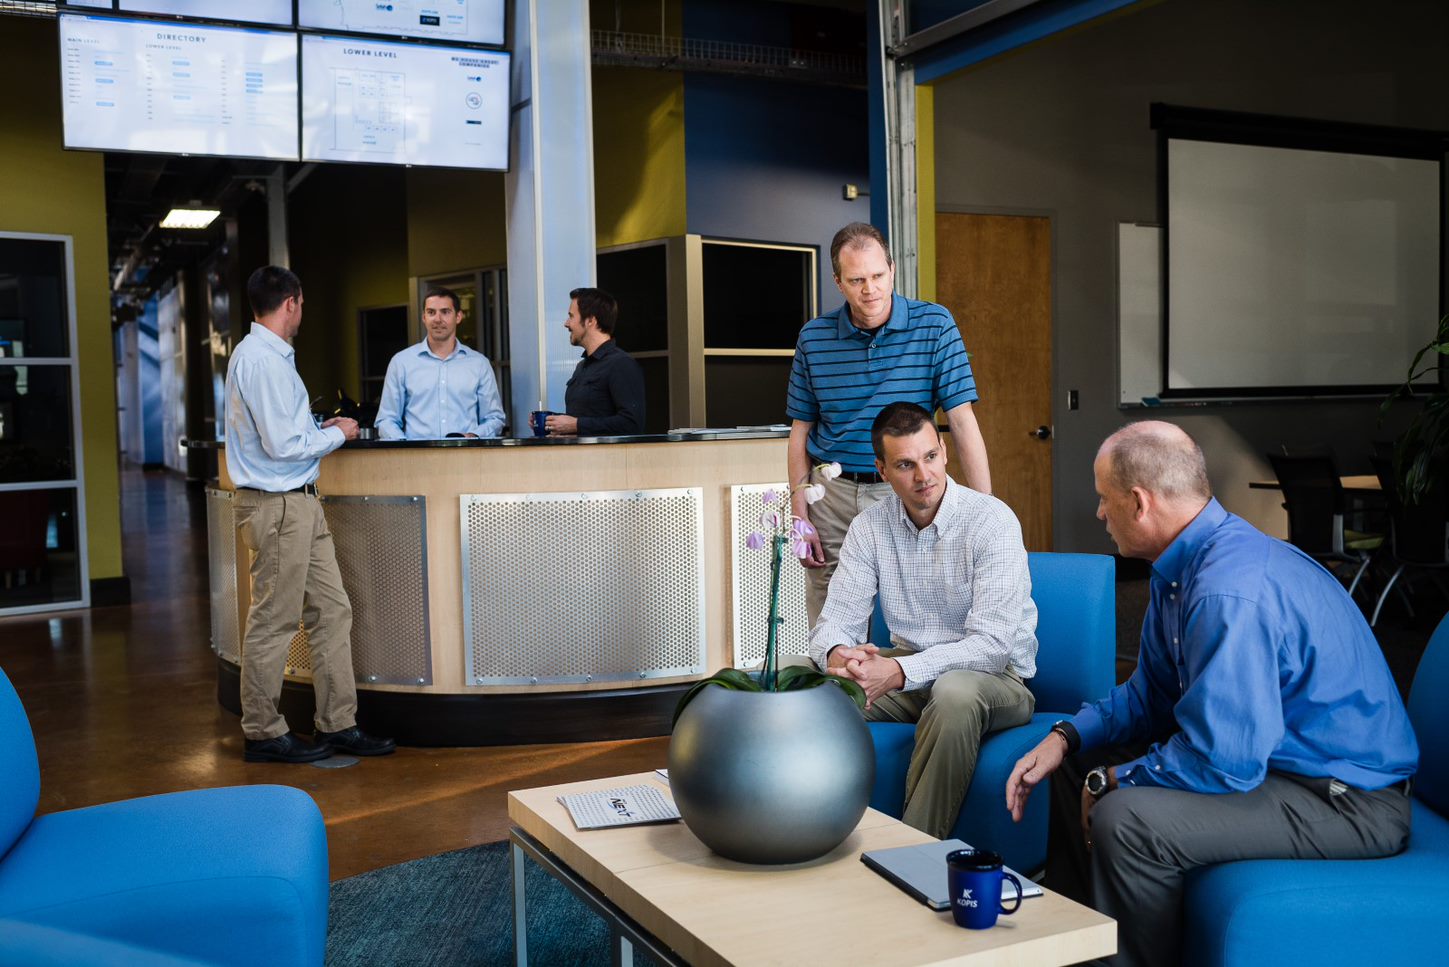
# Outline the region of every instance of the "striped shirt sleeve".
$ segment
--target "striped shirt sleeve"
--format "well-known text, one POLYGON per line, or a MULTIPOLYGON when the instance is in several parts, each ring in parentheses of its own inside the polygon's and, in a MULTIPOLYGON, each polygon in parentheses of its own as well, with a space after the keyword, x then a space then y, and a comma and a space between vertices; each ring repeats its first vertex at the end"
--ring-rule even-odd
POLYGON ((811 386, 806 352, 801 351, 801 345, 806 337, 808 326, 801 333, 793 360, 786 401, 786 414, 792 419, 808 422, 818 422, 820 413, 819 403, 811 386))
POLYGON ((974 376, 964 344, 958 328, 948 311, 942 308, 943 318, 937 344, 934 362, 935 378, 935 403, 938 408, 948 411, 963 403, 975 402, 979 399, 974 376))

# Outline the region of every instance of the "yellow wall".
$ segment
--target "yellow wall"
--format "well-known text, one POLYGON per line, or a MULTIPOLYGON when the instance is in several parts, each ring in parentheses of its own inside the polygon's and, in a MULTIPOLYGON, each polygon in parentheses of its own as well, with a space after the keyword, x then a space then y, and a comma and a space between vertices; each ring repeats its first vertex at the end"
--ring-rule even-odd
POLYGON ((407 303, 408 297, 408 236, 405 169, 384 166, 320 165, 289 196, 288 224, 291 265, 301 280, 305 296, 304 322, 295 343, 298 370, 313 397, 323 395, 334 400, 339 387, 360 401, 360 341, 358 309, 407 303))
POLYGON ((89 570, 91 580, 123 575, 119 498, 117 424, 109 290, 103 161, 101 153, 62 150, 58 41, 55 21, 4 16, 0 42, 0 89, 10 93, 0 100, 0 230, 73 236, 80 394, 89 570))
POLYGON ((410 275, 419 277, 505 264, 506 260, 506 222, 504 210, 504 177, 503 173, 437 169, 409 169, 406 180, 407 259, 410 275))
POLYGON ((599 67, 592 70, 596 235, 600 247, 684 234, 686 230, 684 84, 683 73, 632 68, 599 67))
POLYGON ((936 300, 936 226, 934 88, 928 85, 916 87, 916 144, 918 252, 918 298, 928 301, 936 300))

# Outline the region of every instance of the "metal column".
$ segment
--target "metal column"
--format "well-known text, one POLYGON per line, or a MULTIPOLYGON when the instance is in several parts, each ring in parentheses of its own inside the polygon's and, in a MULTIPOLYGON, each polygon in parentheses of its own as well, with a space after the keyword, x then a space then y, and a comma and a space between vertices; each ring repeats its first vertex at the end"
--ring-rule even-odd
POLYGON ((562 411, 564 387, 579 357, 579 350, 570 345, 564 325, 571 288, 595 284, 595 232, 589 16, 587 0, 514 0, 510 156, 505 188, 513 412, 518 421, 542 402, 547 409, 562 411))

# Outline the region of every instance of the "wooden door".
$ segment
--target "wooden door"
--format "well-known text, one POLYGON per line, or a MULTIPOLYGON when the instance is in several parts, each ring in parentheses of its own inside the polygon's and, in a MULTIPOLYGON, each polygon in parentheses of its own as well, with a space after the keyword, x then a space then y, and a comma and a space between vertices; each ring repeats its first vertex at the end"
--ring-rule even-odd
MULTIPOLYGON (((1052 427, 1051 225, 1046 217, 937 213, 937 300, 951 311, 961 329, 981 398, 974 406, 986 445, 994 494, 1010 506, 1020 520, 1027 550, 1050 550, 1052 546, 1052 441, 1035 435, 1039 427, 1052 427)), ((959 465, 951 464, 952 475, 962 481, 959 465)))

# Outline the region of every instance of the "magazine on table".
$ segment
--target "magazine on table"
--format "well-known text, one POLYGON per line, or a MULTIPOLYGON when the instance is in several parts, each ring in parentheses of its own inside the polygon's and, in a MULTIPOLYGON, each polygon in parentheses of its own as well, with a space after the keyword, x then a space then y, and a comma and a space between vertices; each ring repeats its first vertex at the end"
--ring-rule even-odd
POLYGON ((670 822, 681 819, 676 805, 655 786, 637 785, 604 790, 558 796, 558 801, 565 806, 579 830, 597 829, 670 822))

